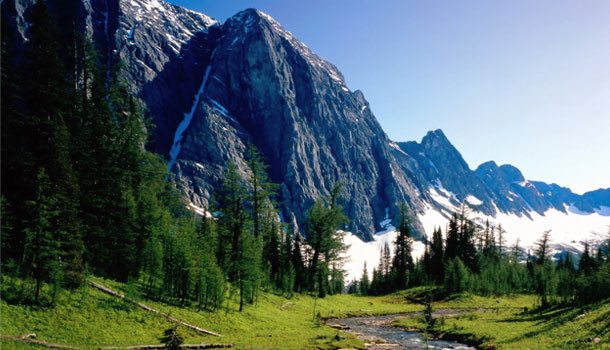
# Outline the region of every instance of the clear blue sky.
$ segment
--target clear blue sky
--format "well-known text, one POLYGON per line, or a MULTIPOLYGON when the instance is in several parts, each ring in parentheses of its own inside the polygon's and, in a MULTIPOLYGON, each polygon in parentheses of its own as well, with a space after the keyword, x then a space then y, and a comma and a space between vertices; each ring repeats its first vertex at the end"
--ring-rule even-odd
POLYGON ((473 169, 490 158, 500 164, 509 163, 519 167, 528 179, 557 183, 571 188, 577 193, 610 186, 610 1, 602 0, 583 1, 569 0, 443 1, 405 0, 363 1, 347 0, 269 1, 170 0, 170 2, 204 13, 221 21, 246 8, 253 7, 268 13, 320 56, 335 64, 344 75, 349 88, 363 91, 380 123, 391 139, 398 141, 419 140, 429 130, 441 128, 473 169))

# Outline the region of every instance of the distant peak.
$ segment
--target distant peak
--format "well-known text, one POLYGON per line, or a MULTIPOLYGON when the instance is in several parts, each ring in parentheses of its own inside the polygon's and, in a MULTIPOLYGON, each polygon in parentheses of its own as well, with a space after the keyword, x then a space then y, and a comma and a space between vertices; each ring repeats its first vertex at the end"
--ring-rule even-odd
POLYGON ((507 181, 512 182, 520 182, 525 181, 525 179, 520 170, 514 166, 509 164, 504 164, 499 167, 500 171, 501 170, 505 177, 507 181))
POLYGON ((279 23, 269 15, 257 9, 253 8, 249 8, 239 12, 228 19, 228 21, 247 21, 251 22, 255 20, 263 20, 269 23, 274 24, 279 23))
POLYGON ((451 145, 451 143, 450 142, 441 129, 437 129, 435 130, 429 131, 422 139, 421 144, 423 145, 430 144, 439 145, 443 144, 447 145, 451 145))
POLYGON ((488 167, 498 168, 498 166, 496 162, 492 160, 490 160, 480 164, 479 167, 489 168, 488 167))
POLYGON ((439 141, 443 143, 448 143, 449 141, 446 136, 441 129, 438 129, 429 131, 428 132, 422 139, 422 144, 428 142, 432 140, 437 140, 437 142, 439 141))

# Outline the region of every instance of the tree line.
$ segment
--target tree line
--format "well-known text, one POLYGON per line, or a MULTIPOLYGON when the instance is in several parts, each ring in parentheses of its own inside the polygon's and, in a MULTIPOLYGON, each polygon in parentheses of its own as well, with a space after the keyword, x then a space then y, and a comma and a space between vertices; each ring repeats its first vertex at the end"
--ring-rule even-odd
POLYGON ((109 64, 99 53, 90 39, 78 33, 62 37, 43 1, 37 1, 30 12, 28 36, 23 53, 17 52, 6 19, 2 21, 2 242, 3 299, 22 303, 52 303, 57 292, 65 288, 79 288, 90 274, 127 283, 128 289, 158 300, 197 305, 201 310, 216 310, 231 298, 239 301, 239 310, 256 299, 261 288, 282 293, 309 292, 321 296, 343 292, 341 256, 345 249, 340 228, 346 221, 341 204, 341 186, 337 183, 326 196, 313 203, 305 220, 305 238, 281 221, 274 201, 277 186, 269 180, 263 156, 250 144, 245 155, 247 163, 243 170, 230 162, 203 218, 188 211, 163 158, 148 150, 150 143, 149 131, 154 127, 145 117, 145 109, 128 87, 119 58, 109 64))
POLYGON ((494 227, 487 222, 483 225, 478 225, 469 219, 463 206, 461 212, 453 214, 448 225, 444 239, 440 227, 436 228, 426 245, 423 257, 414 264, 401 265, 403 250, 410 249, 410 245, 402 243, 404 236, 409 237, 408 226, 403 226, 404 218, 400 226, 393 259, 388 244, 382 248, 380 261, 378 267, 373 269, 371 282, 369 278, 366 263, 361 279, 350 284, 349 291, 363 295, 379 295, 410 287, 425 285, 434 285, 443 287, 447 292, 459 292, 468 291, 484 295, 516 293, 535 293, 539 295, 543 304, 559 299, 563 302, 592 302, 607 297, 610 289, 610 232, 608 238, 593 254, 587 241, 584 245, 584 250, 577 264, 575 257, 568 251, 561 254, 555 263, 551 256, 551 231, 545 231, 535 245, 535 250, 525 252, 519 245, 518 239, 512 247, 506 246, 505 232, 501 225, 494 227), (406 265, 406 269, 399 268, 406 265))

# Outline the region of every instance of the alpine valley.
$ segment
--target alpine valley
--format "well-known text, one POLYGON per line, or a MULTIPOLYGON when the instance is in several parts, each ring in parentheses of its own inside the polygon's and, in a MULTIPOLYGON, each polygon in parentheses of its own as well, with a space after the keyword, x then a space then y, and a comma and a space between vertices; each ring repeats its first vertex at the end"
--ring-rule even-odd
MULTIPOLYGON (((453 212, 466 202, 477 221, 501 224, 507 233, 507 242, 512 244, 518 237, 525 248, 531 247, 542 231, 552 229, 552 244, 558 250, 582 250, 583 242, 600 243, 610 224, 610 189, 600 189, 579 195, 560 185, 528 180, 515 166, 487 161, 473 171, 441 130, 430 131, 420 142, 394 142, 386 136, 361 90, 350 90, 338 68, 318 56, 271 17, 257 10, 247 9, 220 23, 207 15, 157 0, 47 0, 48 6, 57 17, 64 34, 69 29, 61 24, 74 23, 97 43, 98 49, 109 57, 117 53, 123 61, 131 89, 142 99, 154 124, 154 151, 164 155, 191 210, 201 215, 206 214, 212 190, 220 182, 226 163, 232 160, 243 174, 247 166, 244 156, 247 144, 252 143, 260 150, 269 166, 271 180, 280 184, 279 197, 282 218, 298 230, 302 225, 307 209, 338 181, 344 184, 344 206, 349 219, 347 240, 352 245, 346 267, 352 278, 360 273, 363 260, 375 265, 382 243, 394 241, 395 231, 391 225, 398 215, 397 203, 407 203, 413 218, 412 227, 420 238, 429 236, 436 225, 444 226, 453 212)), ((27 39, 27 14, 34 0, 5 0, 1 10, 14 29, 15 41, 23 45, 27 39)), ((423 244, 415 244, 416 253, 423 253, 423 244)))
MULTIPOLYGON (((579 194, 557 184, 530 180, 516 166, 488 161, 472 169, 442 130, 431 130, 418 141, 390 140, 361 90, 350 89, 338 67, 320 57, 268 14, 248 8, 221 22, 206 14, 158 0, 2 0, 0 252, 0 349, 205 349, 214 348, 303 350, 394 349, 607 349, 610 339, 610 187, 579 194)), ((434 28, 436 16, 447 12, 435 10, 423 25, 434 28)), ((413 2, 394 1, 394 6, 412 9, 413 2)))

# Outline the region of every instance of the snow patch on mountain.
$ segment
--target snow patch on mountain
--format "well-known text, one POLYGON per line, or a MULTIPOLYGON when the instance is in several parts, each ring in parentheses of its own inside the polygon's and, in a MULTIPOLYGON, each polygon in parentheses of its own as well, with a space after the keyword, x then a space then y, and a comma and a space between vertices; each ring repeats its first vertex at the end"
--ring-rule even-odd
POLYGON ((184 119, 180 123, 175 131, 174 140, 173 144, 169 153, 170 155, 170 160, 168 164, 168 171, 172 171, 171 170, 176 160, 181 148, 181 141, 183 137, 183 134, 189 125, 192 119, 197 106, 198 106, 201 97, 204 92, 211 68, 209 65, 206 69, 202 83, 196 95, 195 96, 195 100, 191 108, 190 112, 184 114, 184 119))
POLYGON ((477 206, 482 204, 483 202, 479 199, 473 195, 468 195, 465 199, 465 201, 472 205, 473 205, 477 206))
MULTIPOLYGON (((495 227, 501 224, 506 233, 504 237, 508 246, 514 245, 518 238, 520 247, 527 249, 533 249, 536 242, 545 230, 551 230, 551 245, 557 250, 563 250, 568 249, 582 251, 586 240, 595 245, 608 238, 608 233, 610 229, 610 208, 602 206, 593 213, 584 212, 571 205, 565 205, 565 212, 553 208, 549 209, 542 214, 532 211, 528 212, 529 216, 503 212, 496 208, 497 215, 493 216, 485 215, 474 210, 468 215, 472 220, 481 225, 487 220, 495 227)), ((444 235, 449 219, 449 211, 459 211, 458 207, 450 204, 448 198, 433 194, 434 201, 440 201, 448 211, 442 211, 433 206, 428 207, 423 213, 418 215, 428 238, 431 238, 435 227, 442 226, 444 235)))
MULTIPOLYGON (((343 267, 346 273, 345 278, 346 283, 355 279, 359 280, 362 276, 364 264, 366 261, 369 277, 372 277, 372 270, 378 266, 381 252, 386 242, 389 244, 392 255, 394 251, 394 242, 398 234, 396 230, 376 234, 373 241, 365 242, 350 232, 346 232, 344 239, 344 243, 350 247, 344 256, 345 261, 343 267)), ((417 241, 413 241, 412 250, 412 257, 415 260, 423 256, 425 248, 424 243, 417 241)))
MULTIPOLYGON (((209 27, 220 24, 216 20, 204 14, 183 8, 163 1, 155 0, 121 0, 120 5, 123 10, 131 14, 134 23, 121 23, 123 32, 128 32, 128 44, 134 45, 135 41, 133 36, 134 28, 140 27, 144 29, 153 28, 164 28, 154 35, 164 35, 167 45, 175 54, 179 54, 182 46, 186 43, 194 36, 197 31, 192 31, 193 27, 200 27, 200 32, 207 32, 209 27)), ((141 38, 142 41, 147 38, 141 38)))

